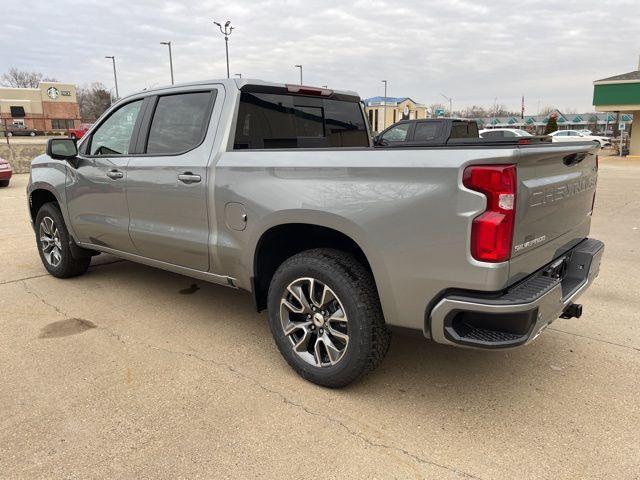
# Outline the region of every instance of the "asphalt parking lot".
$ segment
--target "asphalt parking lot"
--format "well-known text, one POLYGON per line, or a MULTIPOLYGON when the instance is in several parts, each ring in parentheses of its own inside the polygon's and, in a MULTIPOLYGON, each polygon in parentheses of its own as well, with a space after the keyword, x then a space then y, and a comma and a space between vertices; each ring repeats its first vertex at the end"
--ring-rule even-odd
POLYGON ((10 188, 0 189, 0 235, 3 260, 0 275, 0 478, 335 478, 624 479, 640 477, 640 162, 610 158, 602 160, 592 235, 607 243, 601 274, 583 298, 584 312, 582 319, 558 320, 530 346, 507 352, 480 352, 455 349, 409 338, 394 337, 390 353, 378 371, 344 390, 327 390, 303 381, 288 367, 273 344, 264 313, 256 314, 248 294, 101 255, 84 277, 62 281, 47 275, 40 263, 26 210, 25 189, 28 175, 15 175, 10 188))

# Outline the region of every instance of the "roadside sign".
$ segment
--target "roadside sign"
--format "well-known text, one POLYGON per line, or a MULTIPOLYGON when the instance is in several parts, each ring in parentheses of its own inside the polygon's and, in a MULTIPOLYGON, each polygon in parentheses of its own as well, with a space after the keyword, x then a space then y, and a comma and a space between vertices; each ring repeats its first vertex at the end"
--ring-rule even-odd
POLYGON ((439 109, 435 109, 435 115, 438 117, 444 117, 445 111, 444 109, 438 108, 439 109))
POLYGON ((624 131, 625 129, 625 125, 627 124, 621 123, 619 125, 619 129, 620 131, 624 131))

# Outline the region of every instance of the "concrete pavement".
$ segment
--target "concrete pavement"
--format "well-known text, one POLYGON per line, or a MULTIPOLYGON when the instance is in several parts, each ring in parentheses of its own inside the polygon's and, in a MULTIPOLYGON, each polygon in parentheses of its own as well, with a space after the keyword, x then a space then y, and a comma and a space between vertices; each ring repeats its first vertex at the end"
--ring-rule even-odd
POLYGON ((25 196, 26 175, 16 175, 10 188, 0 190, 0 234, 3 260, 0 274, 0 478, 453 478, 508 479, 640 478, 640 176, 640 163, 608 158, 602 162, 592 235, 608 245, 599 278, 581 300, 585 308, 582 319, 558 320, 531 345, 508 352, 479 352, 451 348, 397 336, 382 367, 355 385, 338 391, 319 388, 297 377, 281 357, 271 339, 265 314, 255 314, 248 294, 101 255, 84 277, 61 281, 47 275, 40 263, 28 218, 25 196))

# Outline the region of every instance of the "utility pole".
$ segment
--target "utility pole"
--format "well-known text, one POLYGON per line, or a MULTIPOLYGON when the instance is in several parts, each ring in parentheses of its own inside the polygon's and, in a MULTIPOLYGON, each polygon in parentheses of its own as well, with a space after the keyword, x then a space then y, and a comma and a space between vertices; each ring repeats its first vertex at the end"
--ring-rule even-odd
POLYGON ((449 97, 441 93, 440 92, 440 96, 441 96, 447 100, 449 101, 449 105, 450 109, 449 110, 449 116, 451 117, 453 116, 452 105, 452 98, 449 97))
POLYGON ((384 85, 384 96, 383 117, 383 130, 386 129, 387 108, 387 84, 388 84, 387 80, 383 80, 381 81, 384 85))
POLYGON ((116 69, 115 56, 106 56, 104 57, 112 60, 114 77, 115 88, 116 96, 116 101, 119 97, 118 87, 116 69))
POLYGON ((170 65, 171 81, 172 86, 174 83, 174 74, 172 60, 172 56, 171 41, 167 41, 169 42, 160 42, 161 45, 166 45, 168 46, 169 54, 170 65))
POLYGON ((214 21, 214 24, 218 26, 225 39, 226 62, 227 74, 227 78, 230 78, 229 59, 228 42, 228 38, 231 34, 234 28, 231 26, 231 22, 229 21, 226 22, 223 30, 223 26, 219 23, 214 21))
POLYGON ((300 85, 303 85, 303 66, 301 65, 295 65, 295 67, 300 69, 300 85))

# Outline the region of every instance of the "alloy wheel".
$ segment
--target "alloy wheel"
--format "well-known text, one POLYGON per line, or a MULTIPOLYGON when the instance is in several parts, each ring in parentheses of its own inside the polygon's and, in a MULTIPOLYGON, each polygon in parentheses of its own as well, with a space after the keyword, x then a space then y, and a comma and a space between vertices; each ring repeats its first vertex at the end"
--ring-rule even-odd
POLYGON ((51 266, 56 267, 62 262, 62 246, 59 231, 53 219, 47 216, 42 219, 39 229, 39 237, 42 251, 45 259, 51 266))
POLYGON ((340 300, 333 290, 318 280, 313 278, 306 277, 296 279, 287 286, 281 298, 280 307, 280 321, 285 336, 291 344, 293 351, 307 363, 316 367, 329 367, 335 365, 341 361, 346 351, 349 340, 348 318, 340 300))

